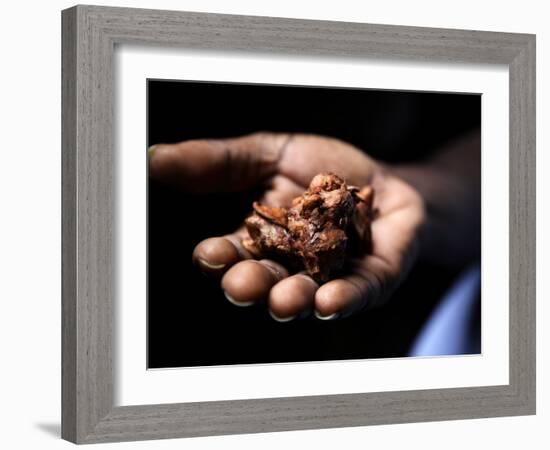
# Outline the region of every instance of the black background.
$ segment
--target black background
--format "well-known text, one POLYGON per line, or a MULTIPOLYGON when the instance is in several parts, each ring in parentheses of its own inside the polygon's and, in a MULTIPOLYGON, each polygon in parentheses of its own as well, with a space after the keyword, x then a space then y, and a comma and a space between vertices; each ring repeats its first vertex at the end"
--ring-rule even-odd
MULTIPOLYGON (((328 322, 312 319, 282 323, 272 320, 263 305, 241 308, 232 305, 224 297, 217 282, 201 274, 190 262, 194 246, 204 238, 225 234, 238 227, 249 212, 255 193, 191 195, 150 180, 148 186, 148 364, 149 368, 345 359, 355 359, 405 356, 422 325, 456 274, 442 268, 417 265, 386 307, 343 320, 328 322)), ((148 80, 148 145, 200 138, 232 137, 257 131, 314 133, 336 137, 349 142, 376 158, 388 162, 410 162, 425 159, 446 141, 481 124, 481 97, 477 95, 428 93, 261 85, 221 84, 159 80, 148 80)))

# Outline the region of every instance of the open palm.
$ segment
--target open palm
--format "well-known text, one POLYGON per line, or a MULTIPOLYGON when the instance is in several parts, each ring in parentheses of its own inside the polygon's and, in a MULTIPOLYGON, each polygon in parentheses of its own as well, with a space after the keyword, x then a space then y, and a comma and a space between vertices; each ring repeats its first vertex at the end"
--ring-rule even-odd
POLYGON ((276 320, 285 321, 315 313, 319 319, 331 319, 345 317, 368 307, 382 304, 408 273, 417 255, 420 232, 425 221, 423 201, 415 189, 399 178, 391 174, 390 170, 347 143, 335 139, 312 135, 298 135, 258 133, 242 137, 222 140, 200 140, 154 146, 150 151, 149 162, 150 175, 155 178, 176 184, 190 192, 242 191, 260 186, 265 188, 260 201, 271 206, 290 206, 292 199, 302 194, 316 174, 331 171, 355 186, 373 185, 375 192, 374 207, 378 214, 372 224, 372 253, 348 260, 345 269, 345 274, 320 286, 305 273, 289 274, 287 268, 272 260, 254 260, 242 245, 242 239, 247 236, 244 227, 224 236, 206 239, 198 244, 193 253, 193 259, 204 271, 221 277, 221 286, 227 298, 236 305, 245 306, 266 301, 271 314, 276 320))

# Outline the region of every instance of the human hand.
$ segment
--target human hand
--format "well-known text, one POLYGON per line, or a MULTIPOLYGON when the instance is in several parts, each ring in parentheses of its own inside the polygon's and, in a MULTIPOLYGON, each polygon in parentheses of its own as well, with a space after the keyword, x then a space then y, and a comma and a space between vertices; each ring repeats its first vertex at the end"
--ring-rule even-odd
POLYGON ((193 253, 193 260, 205 272, 221 277, 221 286, 227 298, 236 305, 247 306, 266 300, 271 314, 276 320, 285 321, 308 315, 313 311, 318 318, 329 319, 348 316, 361 310, 384 303, 408 273, 418 253, 421 230, 425 222, 424 202, 416 190, 400 178, 392 174, 391 169, 370 158, 351 145, 335 139, 312 135, 298 135, 258 133, 242 137, 220 140, 198 140, 152 146, 149 152, 149 169, 151 177, 177 185, 190 192, 242 191, 263 186, 264 192, 259 201, 270 206, 289 206, 293 198, 302 194, 316 174, 330 171, 345 179, 348 184, 359 186, 372 185, 375 191, 374 207, 378 214, 372 224, 372 253, 348 260, 345 274, 320 286, 305 273, 289 274, 288 270, 277 262, 265 259, 257 261, 242 245, 242 239, 248 235, 244 227, 224 236, 206 239, 198 244, 193 253))

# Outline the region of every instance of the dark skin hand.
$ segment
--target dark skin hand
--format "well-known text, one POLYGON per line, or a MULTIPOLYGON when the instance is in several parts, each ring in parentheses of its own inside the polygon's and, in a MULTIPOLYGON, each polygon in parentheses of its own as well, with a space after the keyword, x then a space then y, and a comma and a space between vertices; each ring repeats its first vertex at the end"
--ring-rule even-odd
MULTIPOLYGON (((280 263, 265 259, 257 261, 242 247, 241 240, 246 234, 244 227, 224 236, 212 237, 199 243, 193 251, 193 261, 205 272, 221 278, 221 287, 229 301, 237 305, 246 306, 265 301, 273 318, 280 321, 287 321, 314 313, 319 319, 332 319, 346 317, 359 311, 383 304, 406 276, 419 256, 430 254, 430 239, 426 235, 426 230, 431 230, 436 242, 443 240, 437 233, 441 225, 431 224, 427 213, 430 201, 412 183, 424 180, 431 168, 423 170, 413 167, 392 168, 374 160, 347 143, 331 138, 312 135, 298 135, 258 133, 241 137, 222 140, 198 140, 152 146, 149 151, 149 171, 151 177, 176 185, 189 192, 243 191, 261 186, 265 189, 259 201, 268 205, 288 207, 293 198, 302 194, 316 174, 330 171, 345 179, 348 184, 359 186, 372 185, 375 190, 374 207, 378 213, 372 224, 372 252, 349 261, 347 273, 320 286, 305 273, 291 274, 280 263)), ((443 181, 448 178, 435 170, 443 181)))

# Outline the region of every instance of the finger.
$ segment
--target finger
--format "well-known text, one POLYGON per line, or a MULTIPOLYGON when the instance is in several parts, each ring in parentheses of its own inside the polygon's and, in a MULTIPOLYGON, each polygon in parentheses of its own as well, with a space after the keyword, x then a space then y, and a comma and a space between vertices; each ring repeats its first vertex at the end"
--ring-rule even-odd
POLYGON ((363 293, 359 291, 356 285, 349 281, 344 279, 336 279, 324 284, 317 292, 315 298, 315 315, 318 319, 325 320, 332 320, 342 317, 350 309, 352 305, 357 303, 363 300, 363 293))
POLYGON ((338 279, 332 280, 320 287, 315 296, 315 314, 319 319, 326 320, 347 317, 361 310, 382 304, 398 284, 400 277, 398 271, 386 261, 374 255, 370 255, 360 260, 351 261, 351 274, 338 279))
POLYGON ((282 322, 290 321, 298 316, 309 315, 314 303, 315 293, 319 286, 311 277, 303 274, 296 274, 277 283, 271 290, 269 296, 269 303, 268 305, 271 316, 276 320, 282 322))
POLYGON ((232 303, 239 306, 249 306, 259 302, 268 298, 269 293, 272 287, 279 281, 288 276, 287 270, 279 264, 273 261, 264 259, 259 261, 255 260, 247 260, 239 262, 229 269, 222 278, 221 285, 227 299, 232 303))
POLYGON ((160 144, 152 146, 148 151, 149 167, 150 177, 178 185, 188 191, 205 193, 209 192, 230 191, 237 192, 254 186, 275 173, 281 155, 291 135, 286 134, 256 133, 242 137, 218 140, 194 140, 186 141, 175 144, 160 144))
POLYGON ((346 174, 346 183, 360 186, 370 184, 375 166, 372 160, 359 150, 353 146, 337 139, 321 136, 306 134, 296 134, 290 144, 286 146, 279 165, 279 172, 301 185, 308 186, 313 177, 319 173, 326 172, 328 166, 336 174, 346 174))
POLYGON ((192 257, 194 263, 204 272, 213 275, 219 275, 224 273, 231 267, 241 260, 253 258, 250 252, 245 249, 242 244, 242 239, 247 236, 246 230, 240 227, 236 232, 220 237, 214 237, 203 240, 195 247, 192 257))
POLYGON ((304 193, 305 188, 286 177, 281 175, 276 175, 270 179, 268 184, 266 184, 266 191, 261 199, 261 203, 271 206, 282 207, 290 207, 294 198, 298 197, 304 193))

